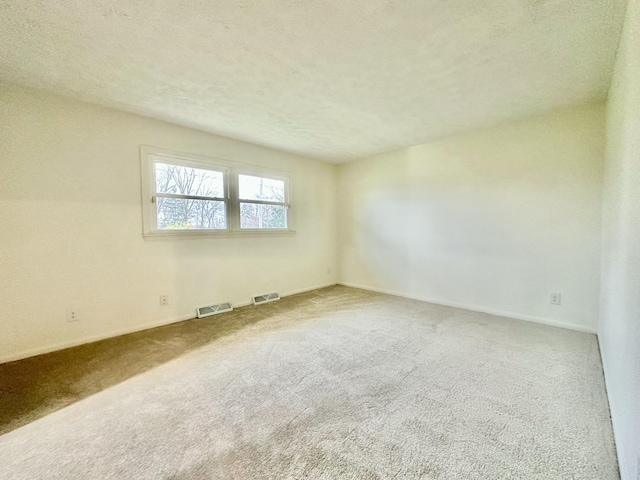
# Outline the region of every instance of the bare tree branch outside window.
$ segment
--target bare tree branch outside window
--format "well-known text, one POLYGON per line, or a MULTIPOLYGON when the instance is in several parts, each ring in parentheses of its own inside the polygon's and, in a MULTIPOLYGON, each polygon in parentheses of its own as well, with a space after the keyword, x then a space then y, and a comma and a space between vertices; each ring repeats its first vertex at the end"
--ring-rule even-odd
MULTIPOLYGON (((158 229, 226 229, 226 219, 225 202, 217 200, 181 198, 170 198, 157 196, 157 215, 158 229)), ((162 163, 156 163, 156 193, 161 194, 186 195, 192 196, 222 198, 224 190, 223 172, 162 163)))

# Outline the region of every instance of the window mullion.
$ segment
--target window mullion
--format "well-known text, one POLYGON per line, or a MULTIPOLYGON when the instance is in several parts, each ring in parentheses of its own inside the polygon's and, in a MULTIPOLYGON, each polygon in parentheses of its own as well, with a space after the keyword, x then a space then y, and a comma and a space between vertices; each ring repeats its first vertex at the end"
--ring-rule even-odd
POLYGON ((228 204, 228 225, 230 231, 239 231, 240 227, 240 206, 239 197, 238 174, 233 171, 227 172, 228 184, 228 195, 229 199, 228 204))

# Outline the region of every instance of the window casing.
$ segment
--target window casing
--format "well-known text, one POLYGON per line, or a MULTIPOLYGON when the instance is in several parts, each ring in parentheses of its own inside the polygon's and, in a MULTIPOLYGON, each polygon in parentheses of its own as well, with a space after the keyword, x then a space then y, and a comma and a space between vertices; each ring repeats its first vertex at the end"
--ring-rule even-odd
POLYGON ((293 233, 290 211, 290 189, 289 175, 285 172, 216 159, 167 151, 149 147, 141 147, 143 218, 143 236, 210 235, 293 233))

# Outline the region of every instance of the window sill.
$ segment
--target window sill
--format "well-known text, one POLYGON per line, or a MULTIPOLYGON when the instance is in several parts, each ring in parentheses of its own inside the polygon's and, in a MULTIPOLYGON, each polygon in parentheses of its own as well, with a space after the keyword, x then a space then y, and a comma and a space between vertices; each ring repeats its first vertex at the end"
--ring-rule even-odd
POLYGON ((268 237, 269 236, 287 236, 294 235, 297 231, 288 229, 252 229, 254 230, 218 231, 183 231, 185 230, 176 231, 156 232, 144 233, 143 237, 148 240, 169 239, 204 238, 216 238, 260 236, 268 237))

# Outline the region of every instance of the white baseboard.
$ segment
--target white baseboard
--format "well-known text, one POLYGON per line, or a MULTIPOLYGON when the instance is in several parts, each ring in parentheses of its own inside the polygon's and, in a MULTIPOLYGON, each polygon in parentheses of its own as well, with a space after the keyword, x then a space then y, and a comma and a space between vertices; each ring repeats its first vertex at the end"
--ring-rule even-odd
POLYGON ((287 292, 281 295, 282 297, 294 295, 307 292, 314 290, 328 287, 336 285, 338 285, 338 281, 332 281, 334 282, 329 282, 315 286, 314 287, 297 289, 292 291, 287 292))
MULTIPOLYGON (((195 314, 190 314, 174 318, 161 320, 114 331, 108 333, 95 335, 78 340, 66 342, 62 342, 9 355, 0 357, 0 364, 6 363, 73 347, 128 334, 142 331, 184 321, 190 320, 195 318, 195 314)), ((299 289, 281 294, 281 298, 334 285, 338 282, 327 283, 299 289)), ((233 304, 234 309, 252 305, 251 301, 233 304)))
POLYGON ((557 327, 588 333, 597 334, 597 329, 577 324, 539 317, 504 311, 497 310, 481 306, 444 301, 425 297, 416 296, 394 291, 346 282, 337 282, 341 285, 375 292, 412 299, 440 305, 458 308, 472 311, 521 320, 557 327))
POLYGON ((114 331, 104 334, 95 335, 78 340, 66 342, 61 342, 43 347, 32 349, 6 356, 0 357, 0 364, 23 359, 81 345, 119 336, 146 330, 191 319, 195 316, 191 315, 181 317, 148 323, 114 331))
MULTIPOLYGON (((337 284, 360 289, 422 301, 435 304, 447 306, 516 319, 528 321, 568 329, 589 333, 596 334, 596 329, 576 324, 510 312, 495 310, 480 306, 443 301, 424 297, 409 295, 399 292, 346 282, 329 282, 326 283, 294 290, 280 295, 284 297, 332 286, 337 284)), ((194 315, 190 314, 174 318, 157 321, 88 337, 78 340, 67 342, 62 342, 1 357, 0 364, 23 359, 81 345, 154 328, 193 319, 194 315)), ((233 304, 234 309, 252 305, 250 301, 233 304)))

